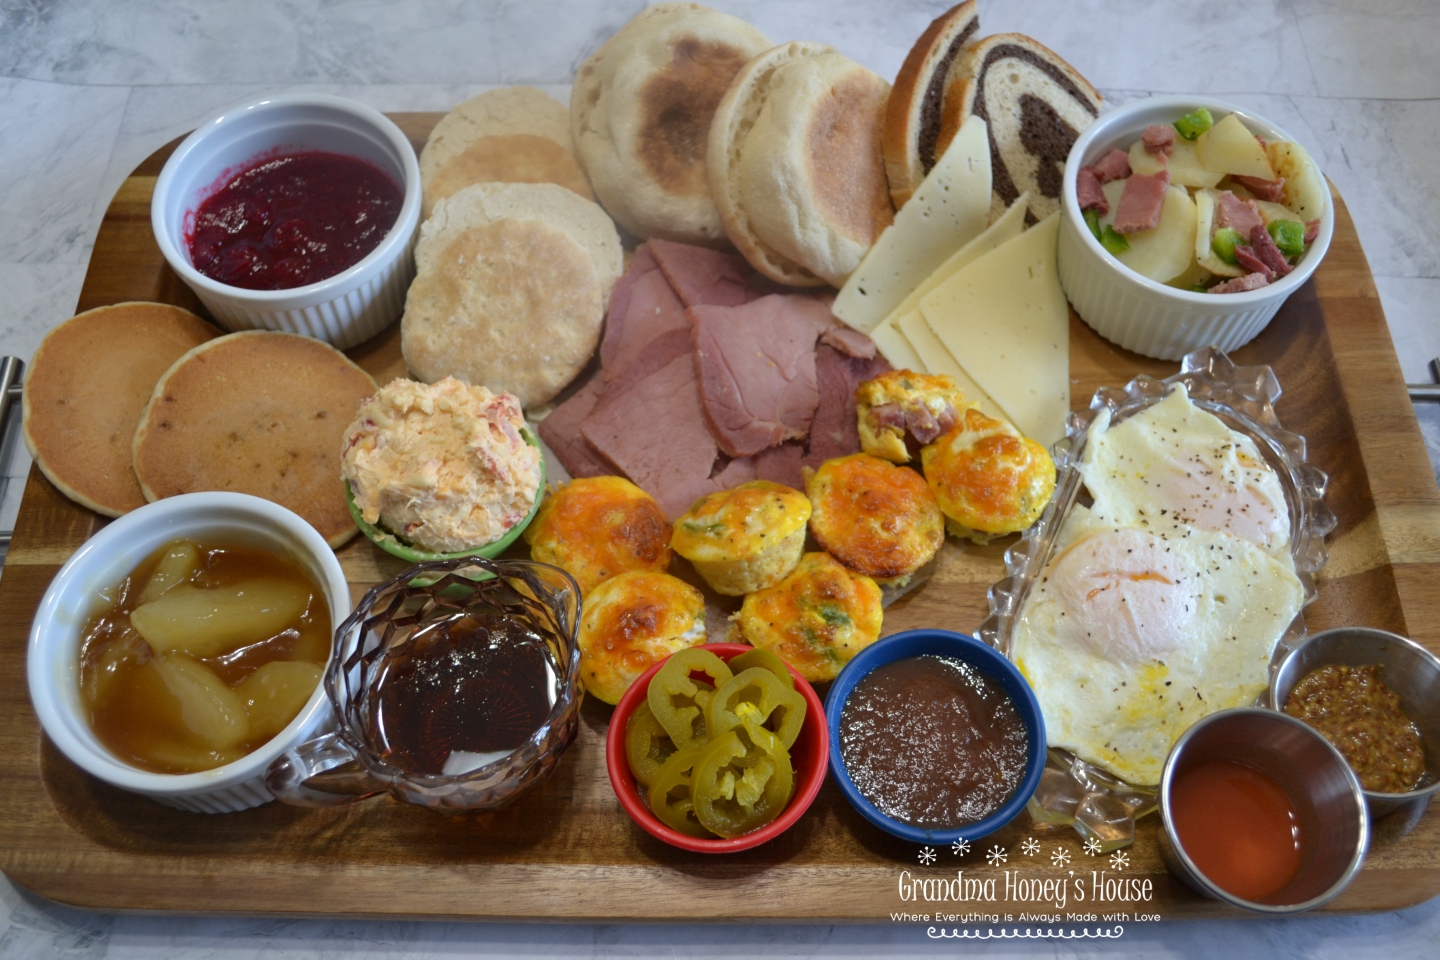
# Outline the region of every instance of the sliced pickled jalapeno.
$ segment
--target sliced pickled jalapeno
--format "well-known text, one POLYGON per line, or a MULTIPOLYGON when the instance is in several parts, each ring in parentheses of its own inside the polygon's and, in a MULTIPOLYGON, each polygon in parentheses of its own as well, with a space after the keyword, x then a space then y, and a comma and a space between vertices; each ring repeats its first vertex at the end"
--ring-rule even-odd
POLYGON ((747 719, 774 730, 787 750, 795 741, 804 722, 805 700, 801 694, 781 683, 774 673, 763 667, 752 667, 735 676, 717 690, 706 714, 706 724, 712 738, 733 729, 747 719))
POLYGON ((665 664, 651 679, 647 693, 647 702, 655 718, 670 736, 675 745, 682 748, 704 738, 704 729, 697 729, 697 721, 704 722, 707 703, 714 690, 730 680, 733 675, 729 667, 712 652, 696 648, 678 651, 668 659, 665 664), (714 686, 708 686, 690 679, 695 671, 710 678, 714 686))

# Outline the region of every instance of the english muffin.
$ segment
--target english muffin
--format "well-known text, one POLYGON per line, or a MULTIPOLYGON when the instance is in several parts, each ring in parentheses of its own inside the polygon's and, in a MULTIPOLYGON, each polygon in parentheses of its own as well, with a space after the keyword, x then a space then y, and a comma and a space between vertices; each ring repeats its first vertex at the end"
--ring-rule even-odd
POLYGON ((340 546, 355 533, 340 477, 340 458, 344 433, 360 404, 377 390, 372 378, 330 345, 301 335, 268 331, 245 331, 213 339, 194 348, 173 363, 156 384, 135 429, 132 451, 136 476, 147 501, 196 491, 234 491, 262 497, 283 505, 311 523, 332 546, 340 546))
POLYGON ((756 480, 704 496, 674 522, 673 549, 692 564, 718 594, 737 596, 775 584, 793 569, 803 550, 807 522, 811 514, 810 502, 798 491, 771 481, 756 480))
POLYGON ((576 74, 570 104, 571 129, 580 162, 603 206, 623 227, 641 239, 656 237, 711 246, 724 245, 727 236, 713 202, 706 170, 707 140, 714 112, 734 76, 746 62, 774 44, 743 20, 694 3, 662 3, 642 11, 581 65, 576 74))
POLYGON ((585 597, 578 637, 581 680, 587 692, 612 705, 618 702, 630 685, 650 666, 681 649, 706 642, 705 603, 700 590, 666 573, 637 570, 619 574, 601 583, 585 597))
POLYGON ((594 200, 588 182, 573 155, 550 139, 530 134, 510 134, 483 137, 473 142, 438 170, 432 178, 424 183, 422 220, 430 217, 437 202, 468 186, 483 183, 552 183, 566 188, 587 200, 594 200))
POLYGON ((916 471, 864 453, 824 461, 818 470, 806 469, 806 492, 811 504, 810 531, 818 544, 846 567, 882 583, 901 585, 935 554, 945 539, 944 517, 924 478, 916 471))
POLYGON ((728 237, 757 270, 776 281, 792 285, 843 285, 880 233, 894 220, 881 149, 881 131, 889 85, 877 75, 824 45, 795 41, 770 50, 751 60, 736 76, 715 114, 709 137, 708 160, 711 190, 728 237))
POLYGON ((516 86, 486 91, 459 104, 443 117, 433 129, 419 157, 422 181, 427 187, 442 168, 481 138, 523 135, 545 138, 572 155, 574 150, 569 128, 569 112, 564 104, 544 92, 529 86, 516 86))
POLYGON ((627 479, 615 476, 574 479, 549 495, 522 536, 530 546, 532 560, 557 565, 572 575, 585 595, 610 577, 633 570, 667 571, 672 558, 670 523, 657 501, 627 479))
POLYGON ((806 553, 789 576, 776 585, 747 595, 736 618, 743 639, 755 647, 774 653, 812 683, 833 680, 848 661, 879 637, 883 621, 881 588, 870 578, 851 572, 825 552, 806 553))
POLYGON ((161 303, 129 302, 90 310, 65 321, 48 334, 37 349, 25 377, 22 402, 24 442, 45 476, 67 497, 103 515, 115 518, 148 502, 133 469, 131 449, 136 426, 158 380, 177 359, 199 345, 220 336, 222 332, 183 308, 161 303))
POLYGON ((1040 444, 1021 435, 1010 423, 990 418, 977 409, 967 409, 953 428, 920 451, 925 476, 952 533, 982 543, 1028 528, 1039 518, 1055 490, 1056 472, 1053 460, 1040 444))

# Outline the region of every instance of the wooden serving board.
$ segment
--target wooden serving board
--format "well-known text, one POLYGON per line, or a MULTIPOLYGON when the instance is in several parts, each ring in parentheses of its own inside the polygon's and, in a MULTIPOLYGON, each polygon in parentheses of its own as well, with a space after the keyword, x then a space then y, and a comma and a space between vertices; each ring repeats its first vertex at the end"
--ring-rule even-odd
MULTIPOLYGON (((1053 904, 1006 897, 1006 873, 1024 880, 1089 878, 1094 870, 1153 882, 1150 901, 1071 901, 1063 911, 1151 913, 1165 918, 1234 915, 1240 912, 1194 895, 1166 873, 1156 847, 1157 816, 1146 817, 1122 870, 1084 852, 1074 832, 1036 827, 1025 814, 961 858, 945 848, 932 868, 917 863, 917 850, 862 821, 830 781, 798 824, 775 841, 747 853, 711 858, 673 849, 639 830, 621 810, 605 774, 604 737, 611 709, 593 699, 585 704, 579 736, 549 782, 509 810, 447 818, 384 798, 338 809, 308 810, 273 803, 243 813, 215 816, 182 813, 110 787, 77 770, 42 735, 28 698, 25 675, 26 636, 39 599, 59 567, 105 520, 65 499, 32 469, 0 586, 0 868, 15 881, 55 900, 98 909, 258 914, 621 920, 722 918, 881 921, 896 913, 1056 913, 1053 904), (902 900, 901 878, 954 878, 957 869, 970 879, 996 879, 996 901, 936 904, 902 900), (1008 862, 991 868, 982 853, 997 844, 1008 852, 1008 862), (1019 844, 1032 835, 1042 845, 1039 856, 1023 856, 1019 844), (1064 868, 1049 863, 1057 849, 1069 855, 1064 868)), ((1286 392, 1276 408, 1286 427, 1308 438, 1311 460, 1331 477, 1327 503, 1339 518, 1315 603, 1305 611, 1310 630, 1364 624, 1406 634, 1440 653, 1440 501, 1374 285, 1351 220, 1337 197, 1337 230, 1326 261, 1259 338, 1233 355, 1238 364, 1271 364, 1286 392)), ((150 193, 173 143, 147 159, 120 188, 103 219, 77 310, 128 300, 166 300, 204 314, 199 302, 164 262, 150 232, 150 193)), ((1440 809, 1398 814, 1379 823, 1364 870, 1327 911, 1404 908, 1440 893, 1440 809)), ((1005 541, 983 548, 947 546, 948 556, 930 582, 895 603, 886 613, 886 634, 924 625, 972 632, 987 612, 986 589, 1001 576, 1005 541)), ((1123 385, 1140 372, 1165 377, 1179 368, 1113 348, 1072 315, 1072 401, 1083 408, 1097 387, 1123 385)), ((359 537, 338 553, 355 597, 403 566, 359 537)), ((403 373, 396 328, 350 354, 382 381, 403 373)), ((404 114, 395 118, 419 147, 440 114, 404 114)))

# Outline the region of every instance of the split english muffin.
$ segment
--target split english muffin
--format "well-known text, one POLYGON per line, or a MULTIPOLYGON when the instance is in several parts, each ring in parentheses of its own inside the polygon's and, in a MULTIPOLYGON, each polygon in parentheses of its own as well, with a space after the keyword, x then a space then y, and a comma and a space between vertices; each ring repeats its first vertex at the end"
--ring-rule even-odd
POLYGON ((659 237, 681 242, 715 246, 725 244, 726 233, 715 207, 706 170, 708 136, 713 115, 733 77, 747 61, 774 45, 762 33, 740 19, 694 3, 662 3, 641 12, 581 65, 575 77, 570 106, 571 129, 580 162, 600 202, 623 227, 639 238, 659 237))
POLYGON ((231 334, 202 343, 175 361, 156 384, 133 435, 134 470, 147 501, 198 491, 234 491, 273 500, 303 517, 335 548, 357 532, 347 506, 340 474, 340 455, 345 431, 360 404, 377 390, 373 379, 336 349, 316 339, 289 333, 253 330, 231 334))
POLYGON ((409 289, 402 324, 402 348, 409 370, 426 383, 453 376, 498 392, 512 392, 526 408, 549 401, 578 375, 595 351, 610 290, 623 271, 623 254, 614 225, 598 206, 554 184, 483 184, 468 187, 441 202, 422 227, 416 249, 417 276, 409 289))
POLYGON ((436 172, 435 176, 424 184, 422 219, 430 218, 436 203, 471 185, 486 183, 552 183, 570 190, 586 200, 594 199, 587 180, 572 154, 550 139, 530 134, 510 134, 483 137, 473 142, 436 172))
POLYGON ((221 331, 185 309, 162 303, 128 302, 86 311, 62 323, 45 337, 30 363, 23 389, 23 432, 26 445, 44 475, 67 497, 103 515, 115 518, 148 502, 133 469, 131 448, 136 426, 157 382, 176 360, 194 348, 221 335, 221 331))
POLYGON ((447 164, 476 142, 486 137, 532 136, 546 139, 572 155, 574 148, 569 129, 569 113, 564 104, 534 87, 516 86, 484 92, 457 105, 435 125, 419 157, 422 182, 427 186, 447 164))
POLYGON ((880 145, 884 110, 890 87, 883 79, 829 47, 807 42, 793 42, 767 51, 744 65, 717 109, 709 138, 709 173, 715 203, 730 240, 758 271, 777 281, 795 286, 842 285, 894 216, 880 145))

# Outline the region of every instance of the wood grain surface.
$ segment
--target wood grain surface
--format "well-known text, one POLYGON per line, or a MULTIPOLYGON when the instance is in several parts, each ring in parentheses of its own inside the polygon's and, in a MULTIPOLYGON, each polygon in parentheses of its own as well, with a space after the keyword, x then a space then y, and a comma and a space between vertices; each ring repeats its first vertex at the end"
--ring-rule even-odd
MULTIPOLYGON (((238 814, 208 816, 175 811, 108 786, 77 770, 40 732, 25 686, 25 649, 30 622, 46 586, 69 555, 106 521, 68 501, 33 469, 0 585, 0 868, 15 881, 55 900, 101 909, 255 914, 618 920, 724 918, 879 921, 894 911, 933 913, 935 906, 902 900, 901 876, 995 878, 997 902, 944 904, 948 913, 1054 913, 1053 906, 1006 897, 1005 873, 1035 879, 1113 871, 1104 858, 1087 856, 1073 831, 1038 828, 1025 815, 984 842, 1008 849, 1009 863, 989 868, 978 849, 961 858, 943 849, 935 867, 918 866, 915 849, 863 822, 830 782, 796 827, 762 848, 723 858, 676 851, 639 830, 622 811, 606 778, 603 740, 611 709, 593 699, 584 706, 580 735, 549 782, 516 806, 500 812, 447 818, 385 799, 325 811, 271 804, 238 814), (1028 835, 1042 841, 1043 856, 1026 859, 1017 847, 1028 835), (1069 866, 1055 869, 1046 858, 1058 847, 1069 853, 1069 866)), ((1259 338, 1232 355, 1237 364, 1271 364, 1285 390, 1276 410, 1286 427, 1308 438, 1311 461, 1331 477, 1327 503, 1339 518, 1316 601, 1305 613, 1311 631, 1342 625, 1371 625, 1406 634, 1440 653, 1440 501, 1370 273, 1348 214, 1337 197, 1337 229, 1327 260, 1259 338)), ((206 315, 196 298, 165 264, 151 234, 148 201, 171 144, 148 159, 122 184, 101 225, 77 311, 126 300, 165 300, 206 315)), ((1440 894, 1440 811, 1411 811, 1380 821, 1364 870, 1327 911, 1393 910, 1440 894)), ((983 548, 950 545, 934 579, 887 610, 886 634, 923 625, 971 632, 986 614, 986 589, 1000 577, 1005 541, 983 548)), ((1147 902, 1071 901, 1061 913, 1147 912, 1169 918, 1239 914, 1187 891, 1162 868, 1155 841, 1158 817, 1145 818, 1121 875, 1151 880, 1155 895, 1147 902)), ((1072 315, 1072 399, 1081 408, 1098 386, 1120 386, 1139 373, 1167 376, 1179 367, 1112 347, 1072 315)), ((404 566, 359 537, 338 553, 356 596, 404 566)), ((349 353, 381 381, 404 373, 396 327, 349 353)), ((418 147, 440 114, 403 114, 395 117, 418 147)))

